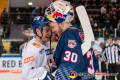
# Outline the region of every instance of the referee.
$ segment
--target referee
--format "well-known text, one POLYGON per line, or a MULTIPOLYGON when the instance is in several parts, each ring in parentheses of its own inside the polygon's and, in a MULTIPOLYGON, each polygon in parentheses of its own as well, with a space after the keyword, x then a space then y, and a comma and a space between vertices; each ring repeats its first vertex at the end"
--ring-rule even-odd
MULTIPOLYGON (((120 50, 118 46, 114 44, 113 45, 113 40, 110 36, 107 40, 108 45, 109 44, 105 49, 102 54, 102 56, 104 60, 106 65, 108 65, 108 69, 109 73, 119 73, 117 76, 117 80, 120 80, 120 57, 119 52, 120 50), (106 55, 106 56, 105 57, 105 55, 106 55)), ((115 76, 109 76, 109 80, 115 80, 115 76)))

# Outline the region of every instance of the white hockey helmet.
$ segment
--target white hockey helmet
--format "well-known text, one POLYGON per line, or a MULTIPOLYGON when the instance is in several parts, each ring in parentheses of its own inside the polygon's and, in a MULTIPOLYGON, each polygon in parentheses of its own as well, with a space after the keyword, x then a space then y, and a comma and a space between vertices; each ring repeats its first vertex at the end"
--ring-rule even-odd
POLYGON ((68 22, 68 23, 72 21, 74 18, 74 13, 73 6, 69 3, 71 2, 66 1, 58 0, 60 1, 56 1, 50 4, 50 5, 45 11, 45 15, 48 19, 49 20, 53 22, 61 23, 64 22, 68 22))

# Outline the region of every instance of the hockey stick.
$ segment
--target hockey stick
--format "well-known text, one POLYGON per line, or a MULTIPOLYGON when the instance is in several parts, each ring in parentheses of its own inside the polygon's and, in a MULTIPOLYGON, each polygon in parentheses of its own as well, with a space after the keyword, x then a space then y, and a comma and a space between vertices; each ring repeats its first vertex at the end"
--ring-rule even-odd
POLYGON ((85 37, 84 42, 81 46, 83 55, 94 45, 94 41, 95 41, 92 29, 90 23, 87 13, 84 6, 78 6, 77 8, 76 6, 76 11, 79 18, 80 22, 82 26, 85 37))
MULTIPOLYGON (((50 54, 52 54, 52 52, 51 49, 52 51, 51 44, 51 35, 50 37, 50 54)), ((52 59, 50 59, 50 63, 52 63, 52 59)), ((51 33, 52 33, 52 32, 51 31, 51 33)))

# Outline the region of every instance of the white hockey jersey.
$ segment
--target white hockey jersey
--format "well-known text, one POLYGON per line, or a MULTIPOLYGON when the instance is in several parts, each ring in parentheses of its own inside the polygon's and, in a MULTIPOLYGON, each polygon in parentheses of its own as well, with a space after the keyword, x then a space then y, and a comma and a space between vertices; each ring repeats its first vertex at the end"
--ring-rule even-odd
POLYGON ((48 64, 49 64, 50 60, 51 58, 52 60, 53 55, 54 54, 50 53, 50 49, 46 46, 42 44, 41 44, 34 39, 36 38, 33 38, 33 39, 26 43, 26 45, 24 47, 22 54, 22 74, 23 80, 28 80, 30 79, 37 78, 41 77, 45 70, 49 72, 50 72, 48 64))

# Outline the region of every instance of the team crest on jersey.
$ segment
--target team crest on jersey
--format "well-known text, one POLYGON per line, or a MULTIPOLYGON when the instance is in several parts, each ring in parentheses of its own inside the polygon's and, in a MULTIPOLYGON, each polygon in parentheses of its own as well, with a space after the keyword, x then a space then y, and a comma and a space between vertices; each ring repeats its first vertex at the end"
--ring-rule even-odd
POLYGON ((39 48, 41 45, 37 43, 36 44, 35 42, 31 44, 37 48, 39 48))
POLYGON ((68 40, 68 46, 69 48, 73 48, 77 45, 76 44, 75 40, 68 40))

